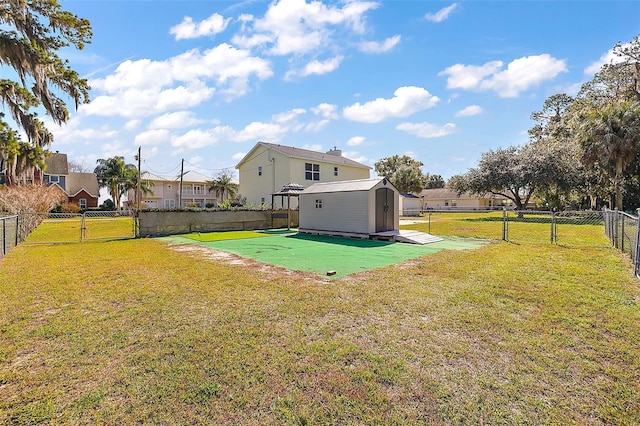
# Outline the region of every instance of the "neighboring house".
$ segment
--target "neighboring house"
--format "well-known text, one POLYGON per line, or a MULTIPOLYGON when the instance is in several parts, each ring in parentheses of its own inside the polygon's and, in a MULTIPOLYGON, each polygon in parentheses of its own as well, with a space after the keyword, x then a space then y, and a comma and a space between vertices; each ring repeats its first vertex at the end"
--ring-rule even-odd
MULTIPOLYGON (((183 173, 181 180, 179 175, 168 177, 156 175, 148 172, 143 172, 141 176, 141 181, 150 181, 152 193, 148 194, 141 193, 141 208, 174 208, 178 206, 216 207, 218 200, 215 191, 209 192, 207 181, 211 181, 214 179, 194 171, 188 171, 183 173), (180 190, 182 183, 182 192, 180 190)), ((133 192, 129 190, 128 199, 134 200, 133 192)))
POLYGON ((397 207, 399 195, 398 191, 387 179, 381 178, 354 180, 313 184, 299 194, 299 232, 353 235, 372 235, 380 233, 399 231, 399 216, 397 207))
POLYGON ((99 187, 96 173, 90 173, 70 172, 67 178, 65 191, 68 197, 70 203, 78 204, 82 209, 99 207, 99 187))
MULTIPOLYGON (((287 184, 296 183, 306 188, 315 183, 330 182, 359 179, 368 179, 372 168, 342 156, 342 151, 335 148, 325 153, 263 142, 258 142, 235 167, 239 172, 239 193, 246 198, 246 203, 255 205, 270 204, 272 199, 272 194, 277 193, 287 184)), ((273 207, 284 207, 281 197, 275 197, 273 207)))
POLYGON ((511 205, 512 201, 505 197, 489 194, 482 196, 465 193, 459 194, 455 191, 444 188, 428 189, 422 191, 419 195, 421 202, 421 210, 458 209, 476 209, 480 210, 497 208, 505 206, 511 205))
POLYGON ((46 167, 42 174, 42 182, 46 185, 58 185, 68 198, 68 202, 78 204, 82 209, 98 207, 99 193, 99 189, 97 177, 95 173, 69 172, 67 155, 57 152, 49 156, 45 160, 46 167))
POLYGON ((408 193, 401 193, 399 199, 399 203, 398 208, 401 216, 419 216, 422 210, 422 199, 414 194, 408 193))

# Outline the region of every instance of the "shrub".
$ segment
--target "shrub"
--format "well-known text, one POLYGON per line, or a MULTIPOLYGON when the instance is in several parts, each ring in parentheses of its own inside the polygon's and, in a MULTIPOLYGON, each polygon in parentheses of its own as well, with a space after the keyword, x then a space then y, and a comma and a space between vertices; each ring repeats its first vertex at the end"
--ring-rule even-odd
POLYGON ((60 203, 67 200, 66 194, 57 186, 26 185, 22 186, 6 186, 0 189, 0 211, 4 211, 12 214, 20 215, 19 232, 20 238, 24 240, 42 221, 46 216, 41 213, 48 213, 60 203))

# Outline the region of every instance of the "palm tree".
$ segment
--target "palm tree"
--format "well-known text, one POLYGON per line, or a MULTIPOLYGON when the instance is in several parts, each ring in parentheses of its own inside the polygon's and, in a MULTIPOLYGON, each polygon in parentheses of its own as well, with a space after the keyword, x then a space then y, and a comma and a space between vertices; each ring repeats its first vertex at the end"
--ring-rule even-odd
POLYGON ((582 161, 589 167, 598 166, 608 174, 613 183, 615 196, 615 207, 622 211, 622 191, 625 170, 640 150, 640 102, 628 102, 614 103, 603 109, 595 109, 590 112, 582 124, 577 134, 578 140, 583 148, 582 161))
POLYGON ((216 195, 220 197, 222 201, 233 198, 237 195, 238 189, 238 184, 232 181, 232 173, 228 170, 224 170, 219 174, 217 178, 211 181, 207 181, 209 191, 215 191, 216 195))
POLYGON ((97 160, 98 165, 93 172, 97 174, 99 188, 107 188, 118 210, 120 210, 121 198, 128 190, 133 189, 137 186, 137 166, 130 164, 126 164, 123 157, 117 156, 110 158, 97 160))

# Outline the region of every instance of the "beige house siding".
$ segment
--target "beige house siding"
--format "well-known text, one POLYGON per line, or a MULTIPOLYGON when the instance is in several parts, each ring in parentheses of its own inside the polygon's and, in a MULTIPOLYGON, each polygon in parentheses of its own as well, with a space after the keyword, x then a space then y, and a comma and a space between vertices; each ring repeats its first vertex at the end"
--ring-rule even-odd
POLYGON ((423 190, 419 195, 421 199, 422 210, 457 209, 487 209, 498 208, 507 205, 511 205, 511 200, 504 197, 496 196, 489 194, 482 196, 473 195, 464 193, 460 194, 454 191, 443 188, 438 189, 431 189, 423 190))
MULTIPOLYGON (((306 188, 315 183, 362 179, 368 179, 370 175, 370 168, 365 165, 358 163, 336 154, 320 153, 312 151, 259 142, 236 167, 239 172, 239 193, 246 198, 246 203, 257 206, 263 203, 270 205, 272 201, 272 194, 280 191, 282 187, 290 183, 297 183, 306 188), (319 180, 307 179, 305 167, 306 163, 317 166, 319 170, 317 174, 312 169, 312 176, 316 175, 319 180), (337 177, 335 174, 337 167, 337 177)), ((286 207, 286 201, 277 197, 273 200, 275 208, 286 207)), ((292 197, 292 208, 297 207, 297 200, 292 197)))
MULTIPOLYGON (((175 208, 180 206, 180 177, 166 177, 155 175, 148 173, 142 173, 142 179, 153 183, 151 194, 142 194, 141 203, 142 208, 175 208)), ((206 181, 212 179, 195 172, 185 172, 182 184, 182 201, 181 205, 184 207, 194 204, 200 207, 206 207, 206 203, 217 205, 218 198, 214 192, 209 192, 206 181)), ((133 200, 133 191, 129 191, 128 195, 129 199, 133 200)))

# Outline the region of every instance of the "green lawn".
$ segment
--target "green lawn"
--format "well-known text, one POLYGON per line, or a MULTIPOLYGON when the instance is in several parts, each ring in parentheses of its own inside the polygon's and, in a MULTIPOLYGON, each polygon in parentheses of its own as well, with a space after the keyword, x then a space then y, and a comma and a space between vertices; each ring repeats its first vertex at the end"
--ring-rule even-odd
POLYGON ((0 262, 0 424, 383 424, 590 424, 639 424, 640 416, 640 291, 626 255, 601 247, 495 242, 470 251, 441 251, 403 263, 330 281, 308 273, 294 273, 208 258, 206 252, 176 251, 176 247, 151 239, 57 245, 19 245, 0 262))
POLYGON ((125 216, 117 217, 86 217, 83 222, 82 216, 73 216, 68 218, 50 218, 46 219, 28 235, 25 242, 29 244, 56 243, 72 243, 87 239, 88 240, 130 238, 134 238, 134 225, 133 218, 125 216))

